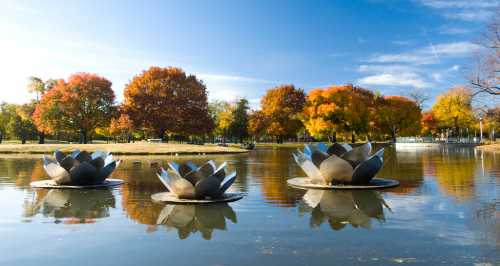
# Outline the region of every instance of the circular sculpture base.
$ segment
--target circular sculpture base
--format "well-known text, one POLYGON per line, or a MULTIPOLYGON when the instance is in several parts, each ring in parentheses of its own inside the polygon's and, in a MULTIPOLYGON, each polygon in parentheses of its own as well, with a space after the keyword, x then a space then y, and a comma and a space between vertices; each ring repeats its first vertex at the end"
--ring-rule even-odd
POLYGON ((79 186, 73 185, 60 185, 56 184, 54 180, 45 180, 35 181, 30 183, 31 187, 36 188, 40 188, 61 189, 87 189, 96 188, 111 187, 120 185, 126 182, 120 179, 115 179, 107 178, 102 184, 94 185, 79 186))
POLYGON ((174 194, 170 192, 163 192, 157 193, 152 195, 151 197, 153 201, 177 204, 208 204, 213 203, 230 202, 239 200, 244 197, 245 193, 225 193, 224 197, 217 199, 183 199, 179 198, 174 194))
POLYGON ((296 188, 309 189, 344 189, 348 190, 365 189, 379 189, 390 188, 399 186, 399 181, 391 179, 377 178, 372 179, 369 184, 365 185, 336 185, 314 184, 310 183, 310 179, 305 177, 298 177, 296 178, 288 179, 287 181, 288 185, 296 188))

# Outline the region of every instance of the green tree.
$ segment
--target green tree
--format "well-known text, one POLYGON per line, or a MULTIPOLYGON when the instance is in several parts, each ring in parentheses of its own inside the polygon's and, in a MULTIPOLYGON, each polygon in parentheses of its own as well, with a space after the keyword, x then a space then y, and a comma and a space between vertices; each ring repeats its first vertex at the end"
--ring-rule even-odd
POLYGON ((240 99, 237 103, 232 114, 233 118, 229 128, 230 134, 238 139, 242 143, 244 139, 248 137, 248 112, 249 108, 248 104, 248 100, 244 99, 240 99))

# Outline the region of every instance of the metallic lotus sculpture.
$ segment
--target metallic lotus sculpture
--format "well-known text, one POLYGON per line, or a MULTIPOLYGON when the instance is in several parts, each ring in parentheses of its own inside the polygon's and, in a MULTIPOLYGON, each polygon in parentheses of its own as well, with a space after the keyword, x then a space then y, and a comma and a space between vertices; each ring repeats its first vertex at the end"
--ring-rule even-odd
POLYGON ((175 194, 179 199, 196 199, 200 200, 207 199, 220 199, 225 197, 225 191, 233 184, 237 176, 235 171, 226 176, 226 170, 227 162, 225 162, 218 167, 215 165, 214 161, 210 160, 199 167, 191 162, 178 164, 173 162, 168 163, 170 169, 167 171, 161 167, 158 177, 171 193, 175 194))
POLYGON ((363 185, 369 184, 372 179, 383 166, 383 148, 370 156, 372 148, 371 143, 368 142, 364 144, 354 148, 347 144, 334 143, 333 145, 329 146, 324 143, 312 144, 306 144, 303 152, 299 150, 293 154, 295 161, 307 175, 311 184, 323 184, 327 185, 336 184, 363 185))
POLYGON ((379 192, 366 190, 349 191, 343 190, 323 190, 311 189, 307 191, 299 205, 299 214, 311 213, 310 222, 310 227, 316 227, 320 225, 326 220, 334 230, 339 230, 350 224, 356 228, 360 227, 370 229, 371 227, 371 220, 374 219, 380 222, 385 222, 384 207, 390 209, 379 192))
POLYGON ((197 205, 183 205, 167 204, 160 213, 157 219, 157 225, 165 225, 169 229, 173 228, 177 230, 180 239, 186 239, 191 233, 195 233, 199 231, 204 239, 210 240, 215 229, 222 230, 226 230, 226 218, 236 225, 237 221, 237 216, 233 209, 226 203, 219 203, 221 204, 197 205))
POLYGON ((103 183, 118 166, 120 162, 119 160, 115 161, 109 152, 96 151, 91 154, 85 151, 75 150, 69 155, 57 150, 54 153, 55 160, 44 155, 43 160, 44 168, 46 172, 57 185, 88 186, 99 185, 103 183))

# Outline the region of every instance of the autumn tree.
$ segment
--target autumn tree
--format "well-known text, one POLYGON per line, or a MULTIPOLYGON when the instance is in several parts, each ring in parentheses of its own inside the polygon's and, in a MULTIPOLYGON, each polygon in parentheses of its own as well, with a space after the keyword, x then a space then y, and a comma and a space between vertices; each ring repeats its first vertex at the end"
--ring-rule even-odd
MULTIPOLYGON (((41 78, 33 76, 32 76, 27 79, 29 80, 27 88, 29 93, 35 93, 36 95, 36 99, 34 103, 34 104, 38 104, 39 103, 39 99, 43 96, 45 92, 52 88, 57 82, 57 80, 52 79, 48 79, 48 80, 44 82, 41 78)), ((45 142, 45 133, 44 131, 40 131, 38 132, 39 138, 39 144, 44 144, 45 142)))
POLYGON ((356 135, 364 134, 369 131, 369 124, 375 95, 371 91, 348 84, 340 86, 333 86, 323 89, 316 89, 310 92, 308 96, 303 119, 306 127, 311 134, 316 137, 328 137, 329 140, 336 141, 336 134, 340 132, 352 135, 350 140, 354 143, 356 135))
POLYGON ((117 138, 125 141, 130 142, 132 137, 133 126, 133 122, 132 121, 127 114, 122 113, 119 118, 113 118, 111 119, 108 132, 116 140, 117 138))
POLYGON ((37 135, 37 131, 35 126, 33 123, 31 116, 33 112, 34 106, 33 104, 28 103, 18 106, 14 106, 15 109, 7 126, 12 135, 16 137, 21 140, 22 144, 25 144, 28 139, 33 139, 37 135))
POLYGON ((438 122, 433 112, 431 111, 427 111, 422 113, 421 126, 421 134, 425 136, 433 136, 437 134, 438 132, 438 122))
POLYGON ((35 125, 39 132, 44 132, 49 134, 56 135, 60 132, 66 129, 66 126, 68 118, 66 115, 63 115, 63 107, 61 101, 63 90, 65 86, 65 80, 58 80, 57 83, 42 96, 35 109, 33 115, 33 120, 35 125))
POLYGON ((248 126, 248 131, 250 135, 254 137, 254 139, 258 139, 265 134, 267 126, 267 122, 268 122, 265 115, 264 114, 261 110, 257 110, 250 113, 249 117, 248 126))
POLYGON ((498 106, 493 108, 487 109, 484 115, 483 120, 484 128, 488 133, 489 131, 489 136, 491 140, 495 140, 496 133, 500 131, 500 106, 498 106))
POLYGON ((208 111, 207 93, 205 85, 193 75, 187 75, 180 68, 170 67, 165 68, 157 67, 152 67, 134 77, 130 83, 126 86, 124 93, 124 109, 137 127, 155 132, 157 136, 163 139, 165 138, 165 133, 173 133, 191 135, 200 135, 208 133, 213 129, 214 125, 208 111))
POLYGON ((385 96, 381 97, 378 97, 375 102, 373 115, 376 128, 385 135, 389 135, 394 142, 397 136, 404 136, 417 135, 420 131, 420 124, 422 116, 420 107, 418 105, 415 101, 402 96, 385 96))
POLYGON ((455 87, 445 92, 438 96, 434 105, 433 104, 432 110, 438 122, 440 127, 453 130, 456 136, 458 135, 461 128, 469 128, 476 122, 472 108, 472 95, 471 91, 463 87, 455 87))
POLYGON ((277 142, 282 144, 284 137, 296 136, 297 131, 303 126, 298 116, 302 111, 305 101, 305 95, 303 89, 297 89, 292 85, 282 85, 268 90, 261 100, 261 106, 263 115, 266 117, 267 122, 267 134, 275 137, 277 142))
POLYGON ((475 66, 469 78, 469 82, 475 90, 474 95, 480 93, 486 93, 494 95, 500 95, 500 8, 498 8, 492 17, 492 21, 490 22, 479 43, 484 48, 478 51, 475 58, 475 66))
POLYGON ((64 129, 80 133, 80 143, 88 143, 89 135, 93 133, 96 128, 105 126, 108 124, 114 109, 114 105, 115 96, 109 80, 94 74, 84 73, 79 73, 71 75, 67 82, 61 80, 43 95, 33 115, 39 131, 46 130, 46 132, 52 132, 60 127, 64 129))

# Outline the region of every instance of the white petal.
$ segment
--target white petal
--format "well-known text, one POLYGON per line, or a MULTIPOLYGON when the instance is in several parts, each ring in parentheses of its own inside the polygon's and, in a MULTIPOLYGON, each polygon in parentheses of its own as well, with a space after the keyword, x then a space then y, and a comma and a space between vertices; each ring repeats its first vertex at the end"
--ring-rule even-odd
POLYGON ((193 185, 187 180, 180 176, 177 172, 173 171, 169 173, 170 178, 170 182, 169 184, 172 189, 171 191, 175 194, 180 198, 194 198, 195 196, 195 190, 193 185))
POLYGON ((319 173, 320 171, 322 177, 324 178, 326 183, 331 183, 332 181, 343 182, 350 182, 352 178, 353 170, 354 170, 350 163, 343 159, 335 155, 331 155, 330 157, 324 160, 321 164, 319 168, 319 173))
POLYGON ((314 164, 311 160, 307 159, 304 154, 300 151, 298 151, 295 155, 294 153, 294 158, 296 162, 311 180, 312 183, 324 183, 325 181, 321 175, 320 171, 319 170, 314 164))
POLYGON ((59 184, 68 183, 71 181, 70 175, 68 171, 67 171, 56 163, 51 162, 43 166, 47 174, 59 184))

